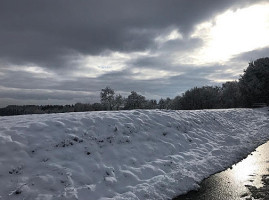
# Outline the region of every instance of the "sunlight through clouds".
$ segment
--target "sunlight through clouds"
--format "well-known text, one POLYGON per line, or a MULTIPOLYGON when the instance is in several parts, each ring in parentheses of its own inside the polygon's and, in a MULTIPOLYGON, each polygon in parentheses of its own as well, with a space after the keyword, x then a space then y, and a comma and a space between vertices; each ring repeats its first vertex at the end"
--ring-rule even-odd
POLYGON ((196 50, 194 56, 193 55, 194 60, 200 64, 216 62, 220 63, 229 61, 232 57, 234 55, 253 50, 269 46, 269 3, 265 4, 255 5, 245 8, 236 10, 236 11, 229 10, 222 14, 216 16, 214 20, 209 22, 205 22, 197 26, 196 30, 191 37, 196 38, 201 38, 205 43, 203 47, 196 50))
POLYGON ((141 56, 145 56, 148 55, 148 54, 147 50, 143 52, 135 52, 127 54, 128 53, 114 52, 109 52, 106 54, 102 55, 98 55, 92 56, 93 55, 83 56, 80 61, 81 70, 77 72, 76 72, 72 75, 79 77, 90 77, 94 78, 107 73, 109 72, 113 72, 120 71, 126 69, 126 63, 130 60, 141 56))
POLYGON ((157 37, 155 39, 156 42, 161 44, 169 41, 174 40, 183 39, 183 35, 176 29, 173 30, 167 34, 164 34, 157 37))
POLYGON ((171 76, 171 72, 166 70, 145 69, 141 68, 136 68, 132 70, 133 73, 132 78, 134 78, 136 80, 149 80, 161 78, 172 76, 180 75, 183 74, 179 72, 177 73, 173 73, 171 76))
POLYGON ((2 69, 5 72, 9 71, 10 72, 19 72, 23 73, 23 72, 31 74, 32 77, 41 78, 45 79, 46 78, 56 78, 56 74, 51 71, 48 70, 38 66, 34 65, 6 65, 8 66, 3 66, 2 69))

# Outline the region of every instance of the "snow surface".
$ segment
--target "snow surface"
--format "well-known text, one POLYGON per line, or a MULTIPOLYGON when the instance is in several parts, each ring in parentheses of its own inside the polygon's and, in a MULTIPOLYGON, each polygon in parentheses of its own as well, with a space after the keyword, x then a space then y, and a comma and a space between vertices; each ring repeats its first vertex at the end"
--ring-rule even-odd
POLYGON ((14 116, 0 118, 0 199, 35 199, 39 200, 58 199, 88 199, 92 200, 105 199, 169 199, 187 191, 198 187, 198 183, 204 178, 231 165, 245 156, 257 146, 269 139, 269 127, 268 108, 264 109, 239 109, 217 110, 189 111, 143 110, 111 112, 94 112, 14 116))

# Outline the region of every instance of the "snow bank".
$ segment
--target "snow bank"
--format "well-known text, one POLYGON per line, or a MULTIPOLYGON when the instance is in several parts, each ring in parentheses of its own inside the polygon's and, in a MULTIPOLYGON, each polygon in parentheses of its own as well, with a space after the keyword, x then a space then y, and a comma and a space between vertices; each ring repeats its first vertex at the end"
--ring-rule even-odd
POLYGON ((0 124, 0 199, 35 199, 39 200, 56 199, 155 199, 169 199, 188 190, 198 187, 197 183, 211 174, 221 170, 237 161, 247 154, 260 144, 269 139, 268 111, 264 109, 228 109, 230 110, 184 111, 142 110, 114 112, 95 112, 1 117, 0 124))

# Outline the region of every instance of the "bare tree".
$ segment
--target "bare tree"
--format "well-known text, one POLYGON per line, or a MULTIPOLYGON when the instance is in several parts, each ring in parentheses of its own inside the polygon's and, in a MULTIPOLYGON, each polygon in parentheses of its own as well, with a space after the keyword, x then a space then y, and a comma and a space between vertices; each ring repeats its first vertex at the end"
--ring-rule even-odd
POLYGON ((104 88, 106 89, 102 89, 100 93, 101 103, 106 109, 107 110, 113 110, 115 98, 114 100, 114 94, 115 94, 114 90, 109 87, 104 88))
POLYGON ((117 96, 116 94, 115 101, 115 109, 118 110, 121 108, 122 108, 124 101, 123 97, 119 94, 117 96))

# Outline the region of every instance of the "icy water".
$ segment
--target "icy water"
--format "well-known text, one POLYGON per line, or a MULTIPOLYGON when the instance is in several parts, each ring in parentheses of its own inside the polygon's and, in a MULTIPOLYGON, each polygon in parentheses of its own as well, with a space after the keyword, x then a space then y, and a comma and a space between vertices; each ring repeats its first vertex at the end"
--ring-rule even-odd
POLYGON ((204 200, 202 199, 211 200, 236 200, 243 199, 247 200, 256 199, 269 199, 269 140, 268 142, 260 146, 252 153, 248 157, 224 171, 211 176, 203 181, 199 190, 197 191, 191 191, 184 195, 179 196, 173 200, 204 200))

